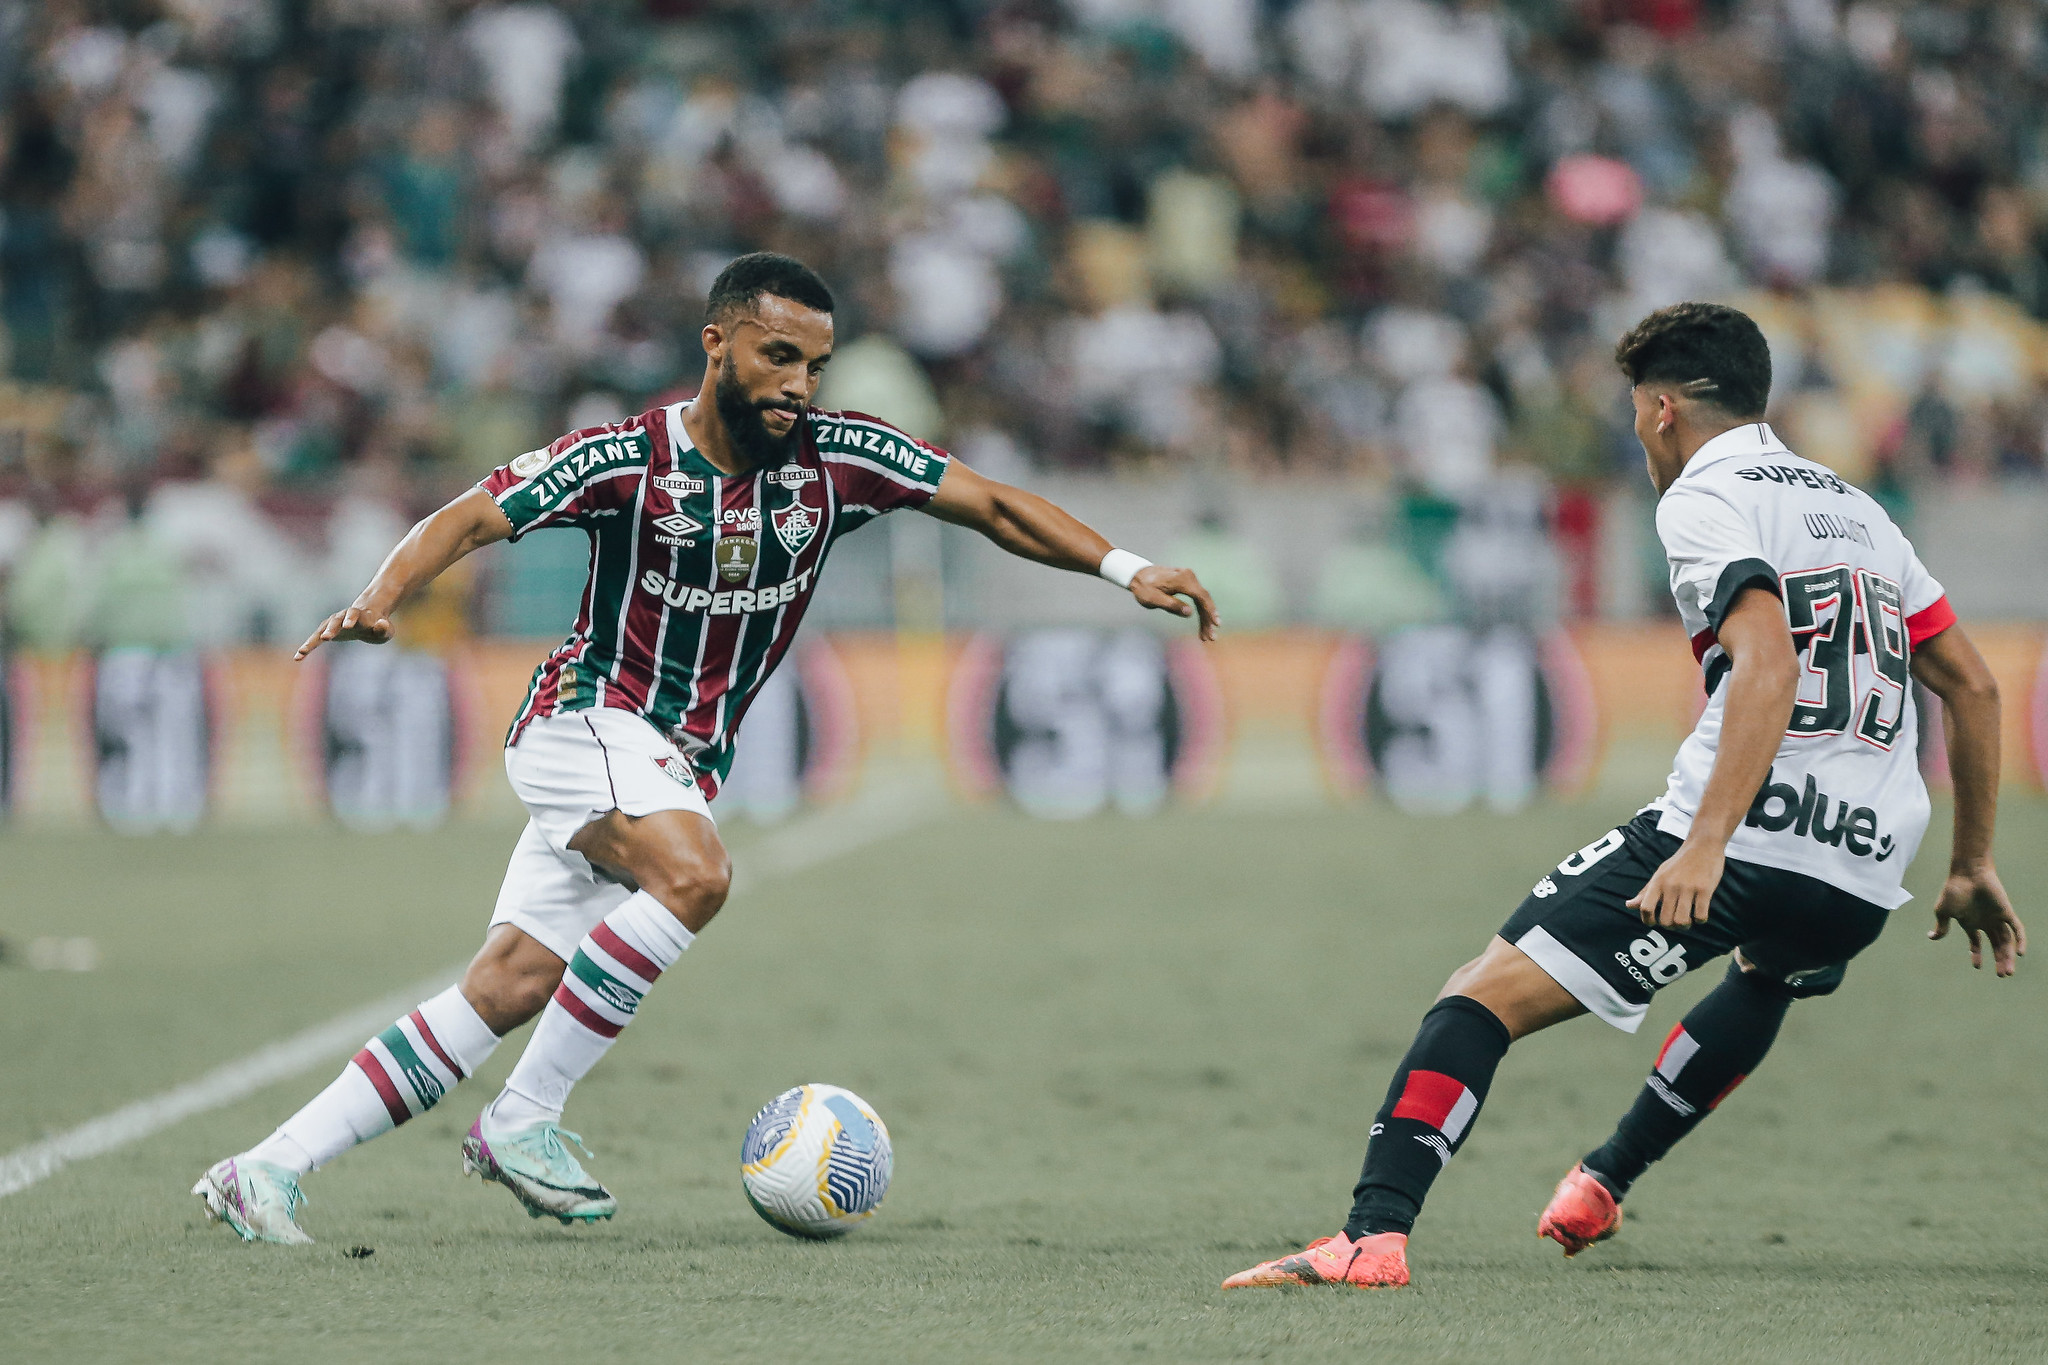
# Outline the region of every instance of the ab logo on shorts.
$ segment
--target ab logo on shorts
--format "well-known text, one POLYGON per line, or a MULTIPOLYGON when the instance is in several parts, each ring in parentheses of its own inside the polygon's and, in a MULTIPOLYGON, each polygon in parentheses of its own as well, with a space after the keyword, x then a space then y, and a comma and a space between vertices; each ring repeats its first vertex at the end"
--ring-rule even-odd
POLYGON ((1626 953, 1616 952, 1614 956, 1636 981, 1651 991, 1675 981, 1686 973, 1688 966, 1684 959, 1685 945, 1671 943, 1659 932, 1652 930, 1643 937, 1633 940, 1626 953))

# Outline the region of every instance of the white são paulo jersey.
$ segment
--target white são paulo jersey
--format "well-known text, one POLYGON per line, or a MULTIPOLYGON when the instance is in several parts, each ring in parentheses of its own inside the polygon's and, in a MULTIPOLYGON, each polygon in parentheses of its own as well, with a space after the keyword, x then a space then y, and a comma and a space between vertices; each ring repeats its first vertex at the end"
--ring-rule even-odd
POLYGON ((1739 590, 1758 585, 1780 596, 1803 668, 1797 702, 1768 779, 1727 847, 1730 858, 1810 875, 1861 898, 1892 909, 1910 899, 1900 883, 1929 822, 1929 802, 1917 761, 1917 725, 1908 672, 1911 651, 1956 622, 1943 591, 1878 502, 1823 467, 1790 453, 1767 424, 1753 422, 1721 434, 1701 447, 1657 505, 1657 528, 1668 558, 1672 591, 1703 672, 1709 703, 1677 755, 1665 794, 1653 803, 1661 831, 1684 837, 1709 780, 1723 721, 1728 660, 1715 635, 1739 590))

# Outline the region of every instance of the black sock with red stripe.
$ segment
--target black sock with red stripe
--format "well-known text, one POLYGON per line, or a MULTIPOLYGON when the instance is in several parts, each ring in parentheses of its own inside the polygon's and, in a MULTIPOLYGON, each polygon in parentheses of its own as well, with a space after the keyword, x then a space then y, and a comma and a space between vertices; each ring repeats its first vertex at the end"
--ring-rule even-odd
POLYGON ((1582 1166, 1620 1199, 1642 1173, 1703 1120, 1764 1059, 1776 1036, 1793 998, 1771 981, 1742 971, 1732 963, 1725 980, 1695 1006, 1669 1034, 1642 1091, 1607 1143, 1585 1157, 1582 1166))
POLYGON ((1425 1015, 1413 1043, 1395 1074, 1373 1128, 1346 1232, 1351 1238, 1391 1231, 1409 1232, 1433 1182, 1469 1132, 1495 1072, 1511 1041, 1507 1028, 1494 1013, 1472 998, 1452 996, 1439 1000, 1425 1015))

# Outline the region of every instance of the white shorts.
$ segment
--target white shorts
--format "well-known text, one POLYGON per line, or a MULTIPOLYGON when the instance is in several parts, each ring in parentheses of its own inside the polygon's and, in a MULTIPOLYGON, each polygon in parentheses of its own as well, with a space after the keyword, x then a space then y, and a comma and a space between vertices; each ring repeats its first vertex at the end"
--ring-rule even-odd
POLYGON ((599 873, 567 844, 584 826, 616 809, 636 818, 661 810, 680 810, 714 818, 686 758, 668 738, 637 714, 612 708, 593 708, 534 719, 504 755, 511 787, 529 810, 530 820, 513 851, 490 924, 510 923, 568 962, 582 938, 631 894, 627 888, 599 873))

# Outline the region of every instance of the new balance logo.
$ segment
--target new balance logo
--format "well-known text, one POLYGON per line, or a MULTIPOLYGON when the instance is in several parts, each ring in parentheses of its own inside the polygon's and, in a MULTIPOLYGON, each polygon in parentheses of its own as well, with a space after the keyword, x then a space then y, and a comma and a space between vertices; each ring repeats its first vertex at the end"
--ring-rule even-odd
POLYGON ((1648 1087, 1676 1112, 1682 1116, 1691 1116, 1695 1111, 1695 1106, 1676 1094, 1657 1073, 1653 1072, 1647 1078, 1648 1087))
POLYGON ((1452 1153, 1449 1145, 1441 1135, 1436 1133, 1415 1134, 1415 1140, 1434 1151, 1438 1157, 1441 1165, 1447 1165, 1451 1158, 1452 1153))

